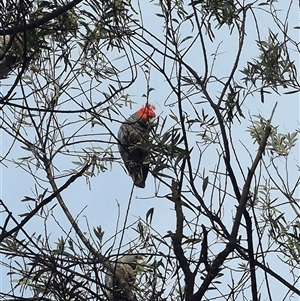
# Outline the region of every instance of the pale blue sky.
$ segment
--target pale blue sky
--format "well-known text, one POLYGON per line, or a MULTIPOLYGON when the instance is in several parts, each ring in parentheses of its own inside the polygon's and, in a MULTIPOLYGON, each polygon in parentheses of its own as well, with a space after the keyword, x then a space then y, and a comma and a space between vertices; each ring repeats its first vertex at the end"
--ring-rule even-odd
MULTIPOLYGON (((119 229, 123 227, 123 221, 126 213, 132 186, 132 180, 118 163, 113 163, 112 168, 100 174, 96 177, 90 179, 91 191, 83 178, 78 180, 62 193, 63 198, 74 216, 81 215, 79 224, 86 230, 86 220, 82 217, 86 215, 90 228, 100 225, 105 232, 104 241, 115 233, 116 222, 118 218, 118 202, 120 206, 120 220, 119 229)), ((299 127, 299 94, 283 95, 279 96, 274 93, 265 97, 265 104, 261 103, 258 95, 248 98, 245 104, 244 114, 247 118, 240 123, 236 123, 233 128, 233 137, 242 141, 253 154, 257 148, 249 138, 245 130, 249 123, 247 114, 260 114, 268 118, 276 102, 279 102, 272 123, 279 126, 280 132, 292 131, 299 127)), ((137 217, 144 219, 148 209, 154 206, 155 210, 152 225, 163 235, 175 228, 175 219, 172 203, 163 198, 152 197, 155 193, 155 179, 149 174, 145 189, 134 189, 127 225, 136 221, 137 217)), ((29 175, 12 164, 6 163, 8 167, 1 165, 1 198, 10 208, 15 216, 22 213, 26 212, 26 204, 19 201, 26 195, 31 197, 34 186, 34 182, 29 175)), ((207 43, 208 55, 213 54, 221 41, 218 58, 215 63, 214 72, 215 76, 227 76, 232 64, 237 46, 235 33, 229 36, 226 28, 216 32, 216 41, 207 43)), ((155 90, 150 93, 150 102, 156 106, 158 115, 165 117, 170 113, 169 108, 163 105, 170 93, 170 89, 164 78, 152 67, 150 84, 155 90)), ((132 109, 124 107, 121 111, 126 118, 144 104, 145 100, 142 96, 146 91, 146 84, 144 75, 139 69, 138 80, 126 91, 136 104, 132 109)), ((247 22, 245 47, 242 55, 242 59, 238 69, 242 69, 245 62, 251 60, 257 56, 255 39, 257 39, 253 21, 249 16, 247 22)), ((155 35, 163 40, 163 34, 161 26, 161 20, 153 15, 158 11, 153 4, 142 3, 147 9, 143 16, 144 22, 155 35)), ((186 59, 188 63, 201 74, 203 63, 199 46, 197 44, 186 59)), ((292 37, 297 40, 299 35, 294 26, 298 26, 299 18, 298 8, 295 0, 294 6, 290 16, 289 26, 292 37)), ((259 21, 261 39, 266 39, 268 35, 268 28, 273 26, 270 19, 264 18, 262 12, 256 15, 259 21)), ((203 164, 200 169, 200 173, 205 168, 207 172, 215 167, 216 161, 215 152, 212 147, 212 151, 204 155, 203 164)), ((26 226, 27 232, 44 233, 42 220, 34 218, 26 226)), ((48 224, 51 243, 63 234, 50 216, 48 224)), ((299 176, 295 163, 299 164, 299 143, 291 155, 294 161, 291 167, 291 179, 299 176)), ((240 144, 236 148, 246 173, 250 161, 246 151, 240 144)), ((70 226, 57 204, 53 214, 67 232, 70 226)), ((11 140, 3 131, 1 137, 1 149, 3 157, 11 140)), ((27 154, 17 144, 11 152, 10 158, 22 157, 27 154)), ((6 269, 2 269, 2 285, 1 292, 7 290, 6 269)), ((127 242, 136 237, 136 232, 127 230, 123 242, 127 242)), ((57 162, 61 171, 70 167, 62 157, 57 162)), ((115 122, 108 122, 108 125, 116 135, 120 124, 115 122)), ((217 97, 220 86, 212 85, 210 91, 213 96, 217 97)), ((104 129, 97 125, 90 132, 101 135, 104 129)), ((7 91, 5 85, 12 83, 13 77, 2 82, 2 92, 7 91)), ((103 100, 103 96, 93 91, 93 101, 103 100)), ((159 191, 160 196, 170 192, 167 188, 161 185, 159 191)), ((292 52, 291 54, 297 62, 296 67, 299 67, 298 53, 292 52)), ((172 94, 166 103, 171 103, 177 99, 172 94)), ((122 55, 116 52, 112 54, 108 54, 113 58, 122 55)), ((224 219, 231 223, 231 215, 227 214, 224 219)), ((95 143, 94 146, 98 145, 105 148, 110 144, 99 144, 95 143)), ((171 126, 174 122, 169 117, 167 125, 171 126)), ((113 118, 122 121, 120 116, 114 115, 113 118)), ((199 96, 194 96, 194 100, 202 101, 199 96)), ((122 67, 122 59, 115 62, 122 67)), ((62 120, 70 116, 58 116, 62 120)), ((98 139, 109 139, 108 135, 98 139)), ((53 206, 55 202, 51 202, 48 207, 53 206)), ((240 185, 244 184, 239 176, 240 185)), ((112 150, 117 151, 116 144, 112 150)), ((188 217, 191 212, 185 211, 188 217)), ((190 32, 183 32, 187 36, 190 32)), ((88 126, 85 131, 90 131, 88 126)), ((192 159, 197 161, 197 157, 192 159)), ((165 180, 170 183, 170 179, 165 180)))

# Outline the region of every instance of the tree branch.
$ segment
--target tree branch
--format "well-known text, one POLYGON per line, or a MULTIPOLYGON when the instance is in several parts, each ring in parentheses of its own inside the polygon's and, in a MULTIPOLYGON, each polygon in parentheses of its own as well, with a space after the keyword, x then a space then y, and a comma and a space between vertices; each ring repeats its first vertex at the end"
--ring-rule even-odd
POLYGON ((171 237, 175 254, 180 266, 184 272, 185 278, 185 283, 186 287, 185 290, 186 296, 186 300, 190 300, 193 293, 194 281, 195 276, 190 270, 189 265, 187 259, 184 254, 182 247, 183 227, 184 216, 182 210, 179 187, 178 188, 179 183, 173 179, 172 182, 172 197, 175 205, 176 219, 176 230, 175 234, 171 232, 171 237))
POLYGON ((18 33, 23 32, 26 30, 33 30, 46 23, 53 19, 54 19, 63 14, 74 7, 78 4, 84 0, 74 0, 63 6, 46 15, 42 18, 34 21, 30 23, 19 26, 15 28, 9 29, 0 30, 0 35, 14 34, 18 33))
MULTIPOLYGON (((94 257, 98 259, 101 264, 115 276, 122 289, 124 289, 124 293, 122 296, 127 299, 131 301, 135 301, 136 298, 132 291, 130 286, 126 279, 122 275, 115 267, 114 265, 110 263, 108 259, 99 252, 97 252, 83 233, 74 219, 71 213, 62 198, 59 192, 56 197, 63 211, 74 229, 76 233, 89 251, 91 252, 94 257)), ((57 189, 56 183, 53 176, 52 172, 51 163, 44 157, 44 163, 48 179, 51 186, 54 191, 58 190, 57 189)), ((94 159, 94 157, 90 163, 91 165, 94 159)))
POLYGON ((90 163, 88 163, 76 174, 71 176, 61 187, 56 189, 50 196, 45 199, 39 204, 30 212, 29 212, 23 220, 15 227, 9 231, 5 231, 3 230, 0 236, 0 243, 7 237, 9 236, 23 227, 40 209, 50 202, 69 186, 72 183, 78 178, 82 176, 85 171, 90 167, 90 163))
POLYGON ((249 195, 250 187, 252 179, 253 176, 258 164, 260 161, 265 150, 266 144, 267 144, 267 140, 271 132, 271 130, 270 121, 269 121, 266 126, 264 134, 261 140, 257 154, 251 167, 248 172, 248 175, 242 191, 234 222, 231 233, 232 238, 236 238, 238 233, 239 225, 240 227, 241 218, 244 212, 245 208, 249 195))

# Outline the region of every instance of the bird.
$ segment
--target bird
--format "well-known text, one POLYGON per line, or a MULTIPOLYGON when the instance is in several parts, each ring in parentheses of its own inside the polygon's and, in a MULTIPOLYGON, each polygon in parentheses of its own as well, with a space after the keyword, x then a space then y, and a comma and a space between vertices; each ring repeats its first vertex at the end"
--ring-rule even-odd
MULTIPOLYGON (((136 269, 137 265, 143 263, 143 256, 136 254, 127 254, 119 258, 118 258, 116 262, 111 262, 112 267, 118 274, 122 279, 126 281, 131 288, 133 288, 135 283, 136 275, 136 269)), ((117 301, 126 300, 125 297, 123 299, 122 296, 123 291, 118 281, 116 280, 112 271, 107 271, 105 278, 106 293, 109 301, 117 301)))
POLYGON ((146 149, 145 143, 149 142, 150 131, 154 126, 154 122, 156 115, 154 106, 147 103, 122 123, 118 132, 118 148, 122 159, 129 174, 132 178, 134 185, 140 188, 145 188, 145 183, 149 170, 149 164, 144 161, 148 156, 149 153, 146 149))
POLYGON ((16 66, 18 61, 18 58, 15 56, 6 56, 1 60, 0 61, 0 79, 6 79, 9 74, 16 66))
POLYGON ((4 57, 0 60, 0 79, 5 79, 9 74, 12 70, 14 70, 22 58, 21 42, 20 42, 19 38, 15 38, 15 39, 11 41, 11 39, 12 39, 10 35, 3 35, 5 36, 0 36, 0 57, 4 57), (7 50, 6 49, 8 45, 12 46, 7 50))

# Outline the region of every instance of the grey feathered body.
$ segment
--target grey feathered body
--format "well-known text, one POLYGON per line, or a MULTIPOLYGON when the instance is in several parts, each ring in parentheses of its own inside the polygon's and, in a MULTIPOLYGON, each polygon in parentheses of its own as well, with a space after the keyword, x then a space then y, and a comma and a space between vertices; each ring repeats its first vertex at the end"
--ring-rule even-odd
MULTIPOLYGON (((128 254, 123 256, 116 261, 118 262, 112 263, 112 267, 117 271, 118 275, 124 279, 129 285, 133 287, 135 283, 136 273, 136 264, 142 262, 142 257, 139 255, 128 254)), ((108 271, 105 278, 105 284, 108 289, 107 291, 108 299, 110 301, 123 301, 126 299, 122 298, 122 289, 111 271, 108 271)))
MULTIPOLYGON (((15 68, 18 62, 22 59, 15 54, 10 54, 15 52, 12 46, 10 49, 0 61, 0 79, 2 79, 6 78, 11 71, 15 68)), ((11 37, 8 35, 3 36, 0 36, 0 56, 2 56, 4 50, 10 42, 11 37)))
POLYGON ((151 128, 148 123, 140 119, 136 113, 134 113, 122 124, 119 130, 118 135, 119 145, 118 145, 120 154, 124 162, 125 166, 133 180, 134 184, 140 188, 144 188, 149 169, 149 164, 145 164, 144 161, 148 154, 147 150, 141 147, 149 138, 149 133, 151 128))

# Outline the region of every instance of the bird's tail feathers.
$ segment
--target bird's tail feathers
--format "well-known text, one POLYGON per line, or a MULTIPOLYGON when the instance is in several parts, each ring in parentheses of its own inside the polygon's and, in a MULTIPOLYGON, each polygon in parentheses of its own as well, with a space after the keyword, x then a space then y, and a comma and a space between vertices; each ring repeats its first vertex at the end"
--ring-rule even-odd
POLYGON ((134 185, 135 185, 140 188, 145 188, 145 179, 144 174, 142 168, 143 167, 139 167, 139 168, 135 170, 135 172, 131 174, 132 180, 133 178, 134 185))

